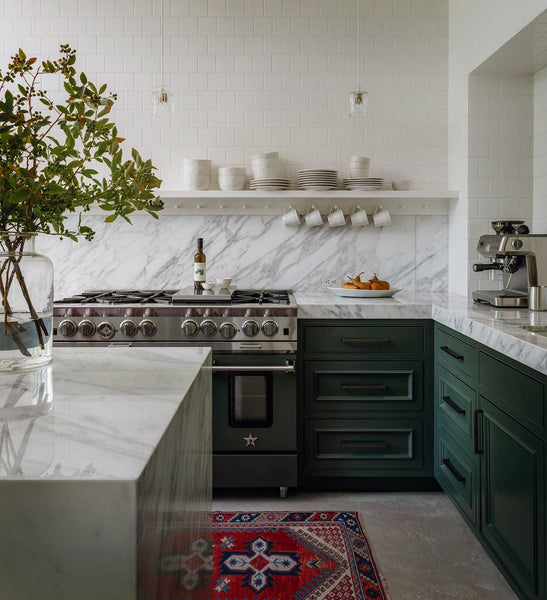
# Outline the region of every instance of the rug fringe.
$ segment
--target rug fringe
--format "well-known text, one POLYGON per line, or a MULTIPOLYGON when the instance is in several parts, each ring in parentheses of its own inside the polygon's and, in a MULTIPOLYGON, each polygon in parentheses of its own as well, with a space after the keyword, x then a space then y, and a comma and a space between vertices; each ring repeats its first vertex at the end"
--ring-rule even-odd
POLYGON ((374 548, 372 544, 370 536, 364 525, 364 518, 361 513, 357 510, 356 515, 364 535, 366 537, 371 558, 376 569, 377 574, 378 578, 382 585, 384 594, 385 596, 385 600, 391 600, 389 592, 388 585, 387 581, 382 572, 380 568, 379 562, 376 557, 374 548))

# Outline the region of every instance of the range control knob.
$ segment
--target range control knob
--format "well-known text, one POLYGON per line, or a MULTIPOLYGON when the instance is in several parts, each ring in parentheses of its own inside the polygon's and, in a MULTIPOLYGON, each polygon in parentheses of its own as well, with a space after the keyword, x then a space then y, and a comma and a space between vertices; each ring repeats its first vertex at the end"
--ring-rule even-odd
POLYGON ((233 338, 236 334, 237 330, 234 324, 230 322, 226 322, 222 324, 221 325, 219 329, 220 333, 224 339, 229 339, 233 338))
POLYGON ((91 321, 86 319, 81 321, 78 325, 78 329, 82 336, 87 337, 91 337, 95 334, 96 330, 96 325, 91 321))
POLYGON ((75 322, 69 319, 65 319, 60 323, 58 327, 58 331, 62 336, 67 337, 72 337, 76 334, 77 330, 77 326, 75 322))
POLYGON ((157 328, 154 322, 148 319, 143 319, 139 324, 138 328, 141 332, 143 336, 149 337, 153 336, 157 332, 157 328))
POLYGON ((182 323, 181 328, 184 335, 188 337, 191 337, 197 334, 198 330, 199 330, 198 326, 195 321, 188 319, 182 323))
POLYGON ((115 329, 111 322, 104 321, 100 323, 97 327, 97 332, 99 336, 103 339, 109 339, 113 337, 115 333, 115 329))
POLYGON ((213 321, 209 320, 204 320, 201 324, 200 328, 203 334, 207 336, 212 336, 216 333, 217 329, 216 325, 213 321))
POLYGON ((120 325, 120 329, 122 333, 125 337, 134 337, 138 331, 138 327, 134 321, 130 320, 124 320, 120 325))
POLYGON ((263 322, 262 326, 262 330, 265 335, 270 337, 275 335, 278 332, 279 328, 278 324, 274 321, 272 320, 268 320, 263 322))
POLYGON ((242 330, 244 334, 245 335, 249 337, 253 337, 257 335, 259 333, 260 329, 260 328, 257 322, 252 320, 249 320, 244 322, 242 326, 242 330))

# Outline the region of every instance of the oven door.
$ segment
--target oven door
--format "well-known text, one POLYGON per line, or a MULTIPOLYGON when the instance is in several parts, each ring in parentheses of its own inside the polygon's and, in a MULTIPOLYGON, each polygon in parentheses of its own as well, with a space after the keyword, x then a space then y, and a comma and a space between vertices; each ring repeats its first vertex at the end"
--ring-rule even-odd
POLYGON ((297 417, 296 394, 295 356, 286 354, 236 354, 224 355, 214 353, 213 361, 213 484, 218 487, 261 486, 296 486, 296 421, 297 417))

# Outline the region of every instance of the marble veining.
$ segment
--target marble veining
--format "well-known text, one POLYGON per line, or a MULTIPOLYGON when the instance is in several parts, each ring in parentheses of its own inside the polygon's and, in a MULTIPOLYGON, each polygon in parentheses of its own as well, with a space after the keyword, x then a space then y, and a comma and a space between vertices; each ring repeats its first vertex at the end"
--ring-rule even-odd
MULTIPOLYGON (((39 394, 33 406, 27 395, 35 382, 16 381, 23 393, 3 395, 0 410, 0 518, 1 525, 0 564, 1 597, 8 599, 39 597, 43 600, 96 600, 100 598, 156 600, 158 585, 164 585, 163 543, 174 535, 210 550, 210 515, 212 496, 211 425, 211 354, 208 348, 55 348, 52 370, 52 399, 39 394)), ((194 598, 209 587, 210 565, 206 560, 198 578, 192 578, 175 592, 180 600, 194 598)))
POLYGON ((157 220, 145 215, 135 215, 132 226, 121 220, 106 225, 100 216, 90 216, 85 219, 97 232, 93 242, 60 240, 53 236, 40 236, 35 248, 51 258, 55 269, 55 298, 59 298, 89 289, 136 288, 158 289, 165 288, 179 289, 193 282, 193 258, 197 236, 204 238, 209 278, 232 276, 234 284, 241 288, 287 288, 295 290, 321 289, 325 287, 325 280, 335 278, 341 283, 346 273, 365 272, 369 277, 375 272, 388 279, 393 285, 407 290, 446 291, 448 286, 447 267, 448 220, 446 216, 392 216, 392 225, 378 229, 372 223, 363 227, 286 227, 279 216, 162 216, 157 220))
POLYGON ((329 290, 312 292, 295 292, 299 318, 366 319, 426 319, 431 318, 542 373, 547 375, 547 337, 521 328, 521 326, 547 326, 547 312, 537 312, 524 309, 499 309, 481 304, 477 304, 463 296, 447 293, 426 293, 403 291, 396 294, 391 298, 375 299, 364 298, 360 299, 338 297, 329 290))

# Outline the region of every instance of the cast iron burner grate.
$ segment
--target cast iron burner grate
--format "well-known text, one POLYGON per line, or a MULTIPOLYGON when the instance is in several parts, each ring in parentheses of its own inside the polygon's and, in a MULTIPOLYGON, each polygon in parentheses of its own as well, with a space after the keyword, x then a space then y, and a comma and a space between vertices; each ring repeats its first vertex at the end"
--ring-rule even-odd
POLYGON ((172 296, 177 290, 155 290, 145 291, 123 290, 107 290, 105 291, 97 290, 87 292, 55 301, 54 304, 106 304, 110 305, 119 304, 148 304, 152 303, 167 304, 172 304, 172 296))
POLYGON ((264 290, 260 291, 250 290, 236 290, 232 293, 231 300, 231 304, 290 304, 288 293, 286 290, 264 290))

